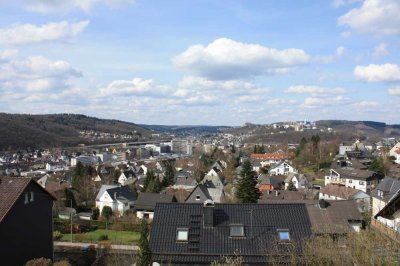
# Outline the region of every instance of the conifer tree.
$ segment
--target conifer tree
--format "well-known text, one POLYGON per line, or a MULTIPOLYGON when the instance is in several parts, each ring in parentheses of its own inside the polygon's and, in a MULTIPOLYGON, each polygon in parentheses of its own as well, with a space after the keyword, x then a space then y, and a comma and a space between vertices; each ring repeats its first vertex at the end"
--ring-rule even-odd
POLYGON ((252 163, 248 160, 246 160, 243 164, 241 174, 240 172, 241 179, 240 179, 236 188, 237 189, 236 194, 237 199, 242 203, 257 203, 257 202, 261 195, 261 192, 256 187, 257 183, 254 172, 252 168, 252 163))
POLYGON ((137 258, 136 265, 141 266, 146 266, 150 264, 151 258, 151 251, 149 246, 148 237, 149 232, 148 229, 147 220, 143 219, 140 224, 140 232, 139 247, 139 251, 137 255, 137 258))

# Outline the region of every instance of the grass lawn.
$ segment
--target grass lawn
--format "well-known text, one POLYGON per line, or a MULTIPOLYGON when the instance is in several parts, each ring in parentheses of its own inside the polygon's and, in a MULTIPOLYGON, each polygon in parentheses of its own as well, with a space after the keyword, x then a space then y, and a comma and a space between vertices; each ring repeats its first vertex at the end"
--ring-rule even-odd
POLYGON ((325 182, 325 180, 323 179, 317 179, 313 181, 312 180, 312 184, 317 185, 324 186, 325 182))
MULTIPOLYGON (((124 244, 122 245, 136 244, 140 238, 140 234, 138 232, 124 231, 107 230, 103 229, 99 229, 97 230, 80 234, 73 234, 73 242, 80 242, 95 243, 99 242, 99 237, 102 235, 108 235, 108 240, 113 244, 124 244)), ((70 241, 70 234, 63 234, 61 241, 70 241)))

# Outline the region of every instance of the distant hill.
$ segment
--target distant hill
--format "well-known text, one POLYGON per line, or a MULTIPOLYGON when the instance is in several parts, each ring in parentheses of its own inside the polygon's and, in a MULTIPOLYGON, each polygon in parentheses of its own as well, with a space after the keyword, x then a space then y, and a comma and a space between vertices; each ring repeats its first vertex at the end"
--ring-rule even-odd
MULTIPOLYGON (((150 135, 151 131, 143 128, 133 123, 126 122, 115 120, 102 119, 76 114, 59 114, 37 115, 0 113, 0 150, 11 150, 31 148, 44 148, 68 146, 75 146, 81 143, 87 144, 91 142, 86 138, 80 136, 79 131, 84 130, 92 130, 98 132, 117 134, 130 134, 139 140, 150 135)), ((109 139, 107 142, 111 142, 109 139)))
POLYGON ((154 125, 147 125, 141 124, 138 126, 141 126, 157 132, 176 135, 177 136, 197 136, 211 134, 219 133, 223 130, 231 128, 232 127, 224 126, 188 126, 182 125, 183 126, 154 125))
POLYGON ((328 120, 321 120, 315 122, 318 129, 321 129, 325 132, 312 131, 295 132, 293 128, 284 128, 284 125, 289 124, 285 122, 276 122, 277 128, 275 128, 270 125, 262 125, 247 123, 240 127, 230 129, 228 132, 237 135, 247 135, 246 141, 251 142, 278 143, 298 143, 302 137, 310 138, 314 134, 319 134, 322 140, 337 139, 340 141, 354 141, 355 139, 366 140, 373 142, 377 141, 384 137, 391 137, 400 138, 400 125, 390 125, 381 122, 367 121, 328 120), (329 133, 328 128, 330 128, 336 133, 329 133))

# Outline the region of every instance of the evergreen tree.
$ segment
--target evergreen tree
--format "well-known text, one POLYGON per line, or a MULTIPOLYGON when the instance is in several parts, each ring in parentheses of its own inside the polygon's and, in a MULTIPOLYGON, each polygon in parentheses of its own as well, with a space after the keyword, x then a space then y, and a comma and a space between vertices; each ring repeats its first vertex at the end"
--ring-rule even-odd
POLYGON ((261 192, 256 187, 257 183, 254 172, 252 168, 252 163, 248 160, 246 160, 243 164, 241 174, 240 172, 241 179, 240 179, 236 188, 237 189, 236 194, 237 199, 242 203, 257 203, 257 201, 260 197, 261 196, 261 192))
POLYGON ((291 191, 297 191, 297 190, 294 184, 293 185, 293 181, 291 180, 288 185, 288 190, 291 191))
POLYGON ((98 207, 94 207, 96 208, 92 208, 92 214, 91 216, 92 220, 98 220, 99 216, 100 216, 100 212, 98 207))
POLYGON ((148 236, 149 232, 147 222, 144 218, 140 224, 140 228, 139 251, 137 255, 137 258, 136 265, 141 266, 147 266, 150 264, 151 258, 151 253, 148 240, 148 236))
POLYGON ((174 182, 174 170, 172 165, 168 164, 166 167, 164 174, 164 176, 162 184, 163 187, 167 187, 173 184, 174 182))

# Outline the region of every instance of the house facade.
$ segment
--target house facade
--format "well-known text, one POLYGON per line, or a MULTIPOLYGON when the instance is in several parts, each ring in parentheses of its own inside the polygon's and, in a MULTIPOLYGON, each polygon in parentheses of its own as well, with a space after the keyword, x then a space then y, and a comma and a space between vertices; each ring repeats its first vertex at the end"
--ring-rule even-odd
POLYGON ((122 216, 125 212, 133 207, 136 200, 137 196, 130 188, 126 186, 110 185, 102 185, 98 194, 96 198, 96 207, 102 212, 104 206, 109 206, 113 211, 116 215, 122 216))
POLYGON ((296 173, 298 172, 296 168, 295 168, 290 164, 286 161, 283 161, 273 166, 269 169, 269 173, 272 175, 287 175, 290 173, 296 173))
POLYGON ((52 211, 55 198, 41 186, 30 178, 12 177, 0 177, 0 256, 2 265, 23 265, 29 260, 42 257, 50 259, 53 259, 53 224, 52 211))
POLYGON ((380 179, 376 173, 372 171, 356 169, 347 167, 342 167, 344 168, 330 169, 330 175, 325 176, 325 186, 329 184, 333 184, 342 185, 369 193, 378 185, 380 179))

